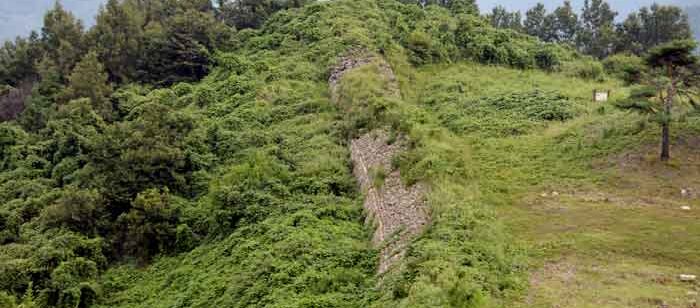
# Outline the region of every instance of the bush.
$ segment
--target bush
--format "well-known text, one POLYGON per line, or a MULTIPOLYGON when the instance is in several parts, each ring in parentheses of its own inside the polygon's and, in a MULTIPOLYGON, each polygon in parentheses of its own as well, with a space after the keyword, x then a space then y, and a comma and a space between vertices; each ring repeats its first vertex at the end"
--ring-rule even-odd
POLYGON ((605 71, 601 62, 591 59, 583 59, 581 60, 566 62, 562 65, 561 70, 565 75, 572 77, 585 79, 590 80, 604 80, 605 75, 605 71))
MULTIPOLYGON (((116 223, 123 229, 123 237, 119 240, 123 250, 131 255, 137 256, 145 260, 160 253, 174 252, 177 244, 178 224, 181 212, 167 188, 162 190, 150 189, 138 194, 132 204, 132 209, 127 213, 120 215, 116 223)), ((184 231, 180 230, 181 236, 184 231)))
POLYGON ((623 80, 629 84, 638 83, 645 68, 644 62, 642 58, 634 55, 622 54, 618 54, 607 58, 603 62, 607 73, 623 80))
POLYGON ((534 56, 537 67, 543 70, 548 71, 553 71, 558 68, 561 63, 559 56, 556 51, 553 47, 548 45, 541 48, 536 51, 534 56))
POLYGON ((421 31, 413 31, 409 36, 407 40, 406 47, 411 53, 411 59, 414 64, 421 65, 433 62, 432 48, 432 44, 430 36, 426 33, 421 31))

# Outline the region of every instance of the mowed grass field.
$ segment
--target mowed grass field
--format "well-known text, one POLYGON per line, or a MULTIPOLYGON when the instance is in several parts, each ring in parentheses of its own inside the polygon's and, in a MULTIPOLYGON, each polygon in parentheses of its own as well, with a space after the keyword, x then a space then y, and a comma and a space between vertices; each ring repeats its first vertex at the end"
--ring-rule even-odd
MULTIPOLYGON (((657 156, 658 127, 638 115, 616 109, 613 102, 624 97, 629 90, 616 80, 590 81, 560 74, 513 70, 469 64, 446 66, 429 66, 403 76, 403 85, 410 94, 406 99, 427 111, 469 148, 471 195, 465 195, 464 199, 475 199, 493 205, 500 220, 526 252, 528 273, 526 290, 501 305, 508 307, 695 307, 700 285, 696 282, 681 282, 680 274, 700 275, 700 139, 694 137, 699 126, 696 119, 688 118, 674 126, 673 160, 668 163, 659 162, 657 156), (505 113, 495 97, 503 100, 533 91, 551 93, 567 97, 575 116, 563 121, 531 121, 509 111, 505 113), (592 103, 592 89, 608 89, 613 91, 611 103, 592 103), (496 101, 493 112, 471 107, 485 100, 496 101)), ((535 94, 534 100, 544 99, 535 94)))

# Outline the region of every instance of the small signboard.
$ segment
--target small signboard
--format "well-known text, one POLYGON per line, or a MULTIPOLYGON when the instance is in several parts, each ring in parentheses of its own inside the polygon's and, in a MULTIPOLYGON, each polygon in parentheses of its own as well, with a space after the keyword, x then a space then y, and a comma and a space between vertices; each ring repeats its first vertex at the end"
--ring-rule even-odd
POLYGON ((595 89, 593 94, 593 98, 595 102, 607 102, 609 99, 610 95, 610 91, 608 90, 599 90, 595 89))

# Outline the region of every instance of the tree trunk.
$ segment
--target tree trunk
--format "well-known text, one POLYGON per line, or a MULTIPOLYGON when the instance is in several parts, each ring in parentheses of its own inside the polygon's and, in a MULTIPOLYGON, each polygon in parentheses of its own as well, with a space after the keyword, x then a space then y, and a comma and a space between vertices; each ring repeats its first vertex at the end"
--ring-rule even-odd
POLYGON ((667 96, 664 102, 664 117, 662 125, 661 161, 668 161, 670 158, 670 127, 672 107, 674 97, 676 94, 676 86, 673 74, 673 68, 671 64, 667 65, 668 72, 668 76, 670 80, 670 84, 668 90, 667 96))
POLYGON ((662 133, 661 154, 661 161, 668 161, 670 158, 670 126, 668 122, 666 122, 662 124, 662 133))

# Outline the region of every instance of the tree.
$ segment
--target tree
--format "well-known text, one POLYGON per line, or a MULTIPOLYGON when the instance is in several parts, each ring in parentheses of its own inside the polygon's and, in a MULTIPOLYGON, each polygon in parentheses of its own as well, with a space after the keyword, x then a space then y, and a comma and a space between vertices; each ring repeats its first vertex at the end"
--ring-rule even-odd
POLYGON ((108 76, 103 66, 99 61, 95 52, 89 52, 77 65, 69 77, 69 82, 67 87, 64 92, 63 97, 65 101, 81 98, 89 98, 94 109, 102 116, 107 119, 111 118, 112 108, 109 98, 112 92, 112 88, 108 80, 108 76))
POLYGON ((138 63, 140 81, 150 82, 160 86, 166 86, 183 81, 196 81, 208 74, 211 61, 211 53, 218 48, 225 47, 233 33, 232 29, 216 18, 213 9, 208 1, 170 1, 174 3, 170 10, 154 14, 146 18, 152 20, 145 26, 143 51, 138 63))
POLYGON ((83 25, 73 14, 65 10, 59 2, 56 2, 54 8, 46 13, 42 30, 42 41, 46 55, 49 58, 54 62, 58 69, 60 76, 68 76, 72 70, 73 66, 79 61, 84 51, 83 40, 83 25))
POLYGON ((577 45, 582 52, 599 58, 604 58, 612 53, 615 40, 615 18, 618 13, 612 10, 609 4, 604 0, 585 0, 578 31, 577 40, 577 45))
POLYGON ((19 86, 22 82, 31 82, 37 79, 37 72, 35 66, 36 62, 40 60, 43 55, 40 41, 36 32, 32 32, 28 38, 16 38, 14 42, 10 41, 6 41, 4 45, 0 49, 0 85, 4 84, 15 87, 19 86))
POLYGON ((121 245, 120 250, 145 260, 159 253, 163 253, 171 251, 175 248, 177 229, 179 220, 180 212, 179 208, 175 206, 167 188, 161 190, 157 189, 149 189, 139 193, 132 203, 132 207, 130 211, 119 216, 117 223, 123 230, 123 238, 118 241, 121 245))
POLYGON ((117 82, 127 82, 136 78, 138 60, 141 55, 143 42, 142 17, 136 12, 136 8, 128 3, 120 4, 118 0, 109 0, 104 8, 103 7, 97 17, 95 26, 90 31, 89 36, 92 42, 94 42, 99 58, 104 64, 111 77, 111 80, 117 82))
POLYGON ((545 21, 547 17, 547 12, 545 6, 541 3, 537 3, 536 6, 528 10, 525 15, 524 26, 525 32, 530 35, 541 38, 541 39, 547 36, 545 26, 545 21))
POLYGON ((190 157, 185 150, 185 137, 194 127, 193 119, 188 115, 156 102, 149 102, 134 108, 128 116, 128 121, 114 123, 106 128, 105 132, 96 137, 87 156, 87 167, 90 172, 84 174, 78 181, 100 190, 110 203, 112 217, 115 218, 129 208, 129 204, 138 193, 151 188, 169 187, 174 193, 189 194, 189 181, 194 168, 190 157))
POLYGON ((557 40, 556 35, 556 16, 548 13, 543 3, 537 3, 537 5, 526 12, 526 17, 524 23, 524 29, 527 34, 537 37, 541 40, 547 42, 552 42, 557 40))
POLYGON ((687 16, 680 7, 653 4, 650 8, 644 7, 637 12, 630 14, 624 22, 618 26, 617 33, 620 38, 617 48, 618 51, 628 51, 639 55, 653 47, 661 44, 676 40, 690 39, 692 36, 687 16))
POLYGON ((562 43, 574 44, 578 28, 578 15, 574 11, 570 1, 565 1, 563 5, 557 8, 553 13, 555 21, 554 29, 556 40, 562 43))
POLYGON ((218 0, 219 16, 228 24, 238 29, 253 28, 258 28, 262 26, 265 21, 273 14, 278 11, 293 8, 298 8, 312 2, 314 0, 218 0))
POLYGON ((447 8, 454 14, 470 14, 477 15, 479 14, 479 10, 475 0, 439 0, 437 4, 447 8))
POLYGON ((698 94, 696 90, 698 74, 697 64, 699 60, 692 53, 698 44, 692 40, 677 40, 654 48, 649 53, 646 59, 646 63, 652 70, 653 76, 661 76, 647 79, 647 85, 634 91, 629 99, 621 104, 623 108, 637 111, 650 116, 652 120, 658 122, 662 128, 661 145, 661 160, 666 161, 670 159, 670 125, 673 119, 674 113, 683 112, 682 106, 677 106, 673 103, 687 103, 696 107, 698 94))
POLYGON ((499 28, 510 29, 518 31, 522 31, 523 27, 522 22, 522 17, 520 11, 512 12, 508 12, 505 7, 499 5, 494 7, 491 13, 487 15, 487 19, 488 18, 492 26, 499 28))

